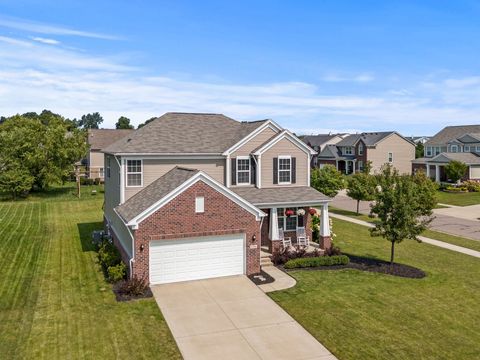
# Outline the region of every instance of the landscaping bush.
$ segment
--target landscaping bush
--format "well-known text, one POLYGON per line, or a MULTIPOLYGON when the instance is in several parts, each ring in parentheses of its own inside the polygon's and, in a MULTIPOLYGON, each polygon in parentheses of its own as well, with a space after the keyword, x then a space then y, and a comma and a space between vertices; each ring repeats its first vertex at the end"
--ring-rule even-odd
POLYGON ((299 258, 290 260, 285 263, 284 266, 287 269, 302 268, 315 267, 326 266, 343 265, 347 265, 349 262, 349 258, 345 255, 340 255, 336 256, 325 256, 315 257, 299 258))
POLYGON ((119 283, 118 284, 117 291, 122 295, 133 296, 137 296, 144 295, 148 292, 149 288, 145 280, 137 277, 133 277, 133 278, 125 280, 119 283))
POLYGON ((94 181, 95 186, 96 185, 100 185, 101 179, 99 178, 95 178, 94 181))
POLYGON ((329 256, 341 255, 341 249, 333 244, 332 244, 330 248, 326 249, 324 255, 329 256))
POLYGON ((284 264, 290 260, 294 259, 312 257, 316 257, 320 256, 320 250, 316 249, 312 252, 307 253, 307 248, 303 246, 295 248, 291 247, 285 248, 278 252, 272 255, 272 262, 276 265, 280 265, 284 264))
POLYGON ((98 258, 101 264, 105 271, 110 267, 117 265, 121 263, 121 255, 117 248, 116 248, 114 244, 107 240, 106 240, 101 243, 98 253, 98 258))
POLYGON ((462 183, 462 187, 464 187, 470 192, 480 192, 480 182, 478 182, 473 180, 469 180, 462 183))
POLYGON ((107 268, 108 280, 111 282, 116 282, 121 280, 125 278, 127 269, 125 264, 122 261, 118 264, 107 268))
POLYGON ((449 186, 444 190, 447 192, 468 192, 468 188, 463 186, 449 186))

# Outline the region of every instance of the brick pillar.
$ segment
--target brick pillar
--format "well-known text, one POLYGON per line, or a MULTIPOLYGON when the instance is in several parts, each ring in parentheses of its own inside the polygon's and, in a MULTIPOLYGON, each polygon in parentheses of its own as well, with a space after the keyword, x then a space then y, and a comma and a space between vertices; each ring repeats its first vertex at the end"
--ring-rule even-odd
POLYGON ((331 237, 329 236, 320 236, 319 239, 319 244, 320 248, 321 248, 325 250, 330 249, 332 245, 331 237))
POLYGON ((275 241, 270 241, 270 244, 269 249, 272 254, 272 255, 277 253, 281 251, 282 245, 281 241, 277 240, 275 241))

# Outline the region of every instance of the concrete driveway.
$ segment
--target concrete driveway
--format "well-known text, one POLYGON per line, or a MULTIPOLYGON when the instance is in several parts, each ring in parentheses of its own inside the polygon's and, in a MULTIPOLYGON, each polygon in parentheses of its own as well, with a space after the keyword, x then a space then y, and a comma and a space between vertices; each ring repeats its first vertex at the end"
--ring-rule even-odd
POLYGON ((336 359, 330 352, 245 276, 228 277, 152 286, 152 291, 184 358, 188 360, 193 359, 312 359, 321 359, 325 360, 336 359))

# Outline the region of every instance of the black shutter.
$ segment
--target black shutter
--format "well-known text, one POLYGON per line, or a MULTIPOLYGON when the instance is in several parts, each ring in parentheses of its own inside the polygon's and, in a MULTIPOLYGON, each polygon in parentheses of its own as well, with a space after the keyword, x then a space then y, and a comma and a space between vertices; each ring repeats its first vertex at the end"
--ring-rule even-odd
POLYGON ((273 184, 278 184, 278 158, 273 158, 273 184))
POLYGON ((293 157, 291 159, 291 169, 292 167, 291 176, 291 183, 294 184, 296 183, 296 159, 297 158, 293 157))
POLYGON ((231 161, 231 185, 236 185, 236 158, 232 158, 231 161))
POLYGON ((252 157, 250 160, 250 164, 251 182, 249 182, 253 185, 257 184, 256 183, 256 164, 254 159, 252 157))

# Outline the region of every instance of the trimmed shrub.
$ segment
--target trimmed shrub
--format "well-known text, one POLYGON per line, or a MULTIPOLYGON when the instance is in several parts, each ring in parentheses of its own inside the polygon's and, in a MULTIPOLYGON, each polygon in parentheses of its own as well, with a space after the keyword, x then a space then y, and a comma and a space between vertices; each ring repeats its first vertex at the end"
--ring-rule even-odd
POLYGON ((349 262, 349 258, 345 255, 339 255, 335 256, 325 256, 317 257, 303 258, 293 259, 286 262, 284 266, 287 269, 302 268, 315 267, 326 266, 343 265, 347 265, 349 262))
POLYGON ((330 248, 326 249, 325 254, 323 255, 330 256, 341 255, 341 249, 333 244, 332 244, 330 248))
POLYGON ((281 265, 292 259, 311 257, 317 257, 321 254, 319 249, 316 249, 312 252, 307 252, 307 248, 303 246, 295 248, 291 247, 285 248, 278 252, 272 255, 272 262, 276 265, 281 265))
POLYGON ((464 187, 470 192, 480 192, 480 182, 478 182, 473 180, 469 180, 462 183, 462 187, 464 187))
POLYGON ((468 191, 467 187, 461 186, 449 186, 443 191, 450 192, 468 192, 468 191))
POLYGON ((116 282, 121 280, 125 278, 127 269, 125 264, 122 262, 118 264, 107 268, 108 280, 111 282, 116 282))
POLYGON ((100 245, 98 253, 98 258, 101 265, 106 270, 110 267, 117 265, 121 263, 121 255, 119 251, 114 244, 107 240, 100 245))

